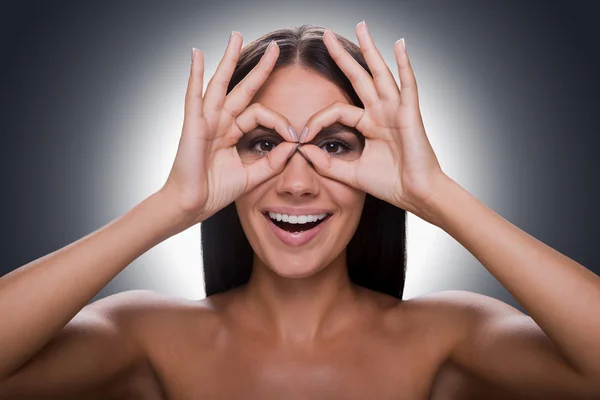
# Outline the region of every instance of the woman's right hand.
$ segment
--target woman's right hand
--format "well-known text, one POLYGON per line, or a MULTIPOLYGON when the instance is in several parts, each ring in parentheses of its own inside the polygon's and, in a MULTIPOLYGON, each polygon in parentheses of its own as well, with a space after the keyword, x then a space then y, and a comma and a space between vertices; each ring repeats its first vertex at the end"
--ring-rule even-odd
POLYGON ((229 204, 242 194, 282 171, 288 158, 297 149, 297 138, 289 130, 291 124, 285 117, 256 103, 247 106, 271 72, 279 55, 279 48, 274 41, 253 70, 226 95, 227 88, 237 62, 243 40, 239 32, 234 32, 231 36, 224 55, 203 96, 204 55, 197 48, 193 51, 190 75, 186 95, 183 127, 175 160, 167 180, 160 190, 179 206, 189 219, 189 227, 203 221, 229 204), (286 140, 277 146, 266 156, 248 165, 243 165, 235 145, 244 134, 259 125, 274 129, 286 140))

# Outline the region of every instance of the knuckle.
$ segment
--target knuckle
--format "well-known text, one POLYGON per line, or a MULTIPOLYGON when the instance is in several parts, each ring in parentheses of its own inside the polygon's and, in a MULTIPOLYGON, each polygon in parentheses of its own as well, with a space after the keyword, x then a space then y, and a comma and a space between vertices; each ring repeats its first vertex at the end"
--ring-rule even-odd
POLYGON ((229 81, 225 79, 219 78, 215 80, 215 82, 216 84, 225 88, 227 88, 229 83, 229 81))
POLYGON ((238 121, 239 115, 238 118, 234 119, 232 130, 236 132, 236 135, 241 137, 245 131, 244 130, 242 126, 240 124, 241 121, 238 121))
POLYGON ((231 65, 236 65, 238 61, 240 56, 239 51, 233 48, 229 48, 231 49, 228 49, 228 61, 230 64, 231 65))
POLYGON ((248 85, 244 87, 245 94, 250 98, 250 99, 254 97, 258 90, 259 89, 255 86, 253 85, 248 85))
POLYGON ((351 72, 349 72, 346 74, 350 82, 354 85, 357 85, 355 84, 359 83, 358 78, 356 74, 351 72))
POLYGON ((309 117, 305 124, 305 125, 309 130, 313 130, 315 127, 315 122, 322 114, 322 110, 319 111, 309 117))
POLYGON ((339 100, 335 102, 330 106, 335 112, 340 111, 344 109, 347 105, 348 104, 343 102, 339 100))
POLYGON ((262 105, 259 103, 252 103, 246 108, 248 111, 249 112, 255 113, 263 109, 262 105))
POLYGON ((200 91, 193 91, 190 96, 190 99, 193 101, 198 101, 202 99, 202 95, 200 91))
POLYGON ((338 60, 341 59, 343 54, 344 54, 342 49, 339 49, 336 51, 331 52, 331 55, 334 60, 338 60))
POLYGON ((223 107, 222 106, 221 111, 226 113, 228 118, 234 119, 241 115, 243 110, 238 110, 238 107, 223 107))
POLYGON ((371 70, 371 72, 373 80, 378 80, 382 79, 385 75, 380 69, 376 68, 375 68, 371 70))
POLYGON ((365 124, 369 125, 368 124, 367 120, 366 122, 365 119, 366 113, 364 109, 362 109, 361 114, 356 124, 356 128, 360 131, 362 132, 365 127, 362 126, 365 124))

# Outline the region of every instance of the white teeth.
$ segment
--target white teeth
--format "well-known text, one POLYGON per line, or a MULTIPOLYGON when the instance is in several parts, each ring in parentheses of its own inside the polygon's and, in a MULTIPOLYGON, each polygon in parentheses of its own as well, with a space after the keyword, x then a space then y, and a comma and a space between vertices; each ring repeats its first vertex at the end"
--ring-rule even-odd
POLYGON ((303 224, 311 222, 315 222, 324 219, 327 215, 327 213, 316 215, 291 215, 269 212, 269 217, 274 220, 279 221, 287 222, 293 224, 303 224))

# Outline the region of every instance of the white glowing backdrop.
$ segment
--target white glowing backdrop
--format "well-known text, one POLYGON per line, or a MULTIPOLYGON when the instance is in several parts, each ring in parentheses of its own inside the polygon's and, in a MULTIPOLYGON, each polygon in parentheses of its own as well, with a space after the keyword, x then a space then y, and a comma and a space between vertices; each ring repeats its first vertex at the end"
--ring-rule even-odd
MULTIPOLYGON (((454 43, 455 48, 443 48, 436 45, 435 36, 429 39, 427 28, 406 15, 401 21, 367 11, 367 4, 340 17, 338 8, 323 5, 316 19, 314 12, 288 5, 284 16, 276 18, 250 18, 240 7, 231 15, 216 15, 212 23, 195 24, 196 17, 190 12, 150 45, 152 50, 137 55, 127 80, 115 83, 115 97, 107 109, 105 130, 115 138, 102 142, 111 147, 102 150, 112 156, 109 172, 104 162, 96 179, 105 183, 111 193, 120 193, 103 199, 113 203, 99 205, 114 217, 123 213, 160 187, 167 177, 176 152, 183 119, 184 98, 189 72, 191 47, 197 47, 205 53, 205 88, 223 54, 231 29, 241 32, 246 43, 271 30, 306 23, 325 26, 357 43, 353 26, 364 18, 379 48, 397 80, 397 71, 393 51, 393 43, 401 37, 405 38, 419 87, 421 109, 429 138, 444 170, 460 184, 493 207, 492 200, 500 200, 501 193, 494 193, 492 182, 498 183, 502 177, 495 175, 495 166, 486 162, 485 154, 491 152, 489 137, 485 142, 479 133, 486 131, 494 121, 492 111, 486 103, 487 93, 479 93, 468 79, 478 72, 465 70, 467 63, 456 58, 455 52, 461 43, 454 43)), ((149 288, 194 299, 204 298, 199 226, 195 226, 163 242, 136 260, 104 289, 112 292, 132 288, 149 288)), ((460 262, 466 251, 443 231, 409 214, 407 238, 408 265, 404 298, 442 289, 467 288, 469 274, 487 273, 482 271, 468 271, 460 262)), ((264 13, 264 9, 248 9, 247 12, 264 13)), ((205 14, 202 21, 209 21, 205 14)))

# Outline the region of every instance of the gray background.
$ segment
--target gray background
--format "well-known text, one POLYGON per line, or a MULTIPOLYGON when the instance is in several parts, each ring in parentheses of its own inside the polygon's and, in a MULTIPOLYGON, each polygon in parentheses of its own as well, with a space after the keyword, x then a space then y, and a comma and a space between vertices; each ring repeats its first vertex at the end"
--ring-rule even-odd
MULTIPOLYGON (((357 43, 353 27, 364 18, 393 73, 397 74, 392 47, 396 40, 404 36, 418 82, 422 112, 428 135, 444 170, 461 185, 509 221, 598 274, 599 201, 598 118, 599 69, 597 24, 588 2, 569 2, 568 6, 539 1, 370 1, 360 2, 321 1, 203 2, 64 2, 22 1, 4 4, 0 19, 0 110, 3 127, 0 149, 1 208, 0 276, 79 239, 114 220, 159 188, 168 175, 178 145, 192 46, 206 53, 206 84, 220 60, 232 28, 241 32, 246 43, 269 31, 306 23, 325 26, 357 43)), ((405 298, 443 289, 465 289, 493 296, 525 311, 468 251, 443 231, 410 215, 408 222, 408 266, 405 298)), ((138 258, 97 295, 96 299, 125 289, 146 288, 196 299, 204 297, 199 239, 199 225, 165 241, 138 258)))

